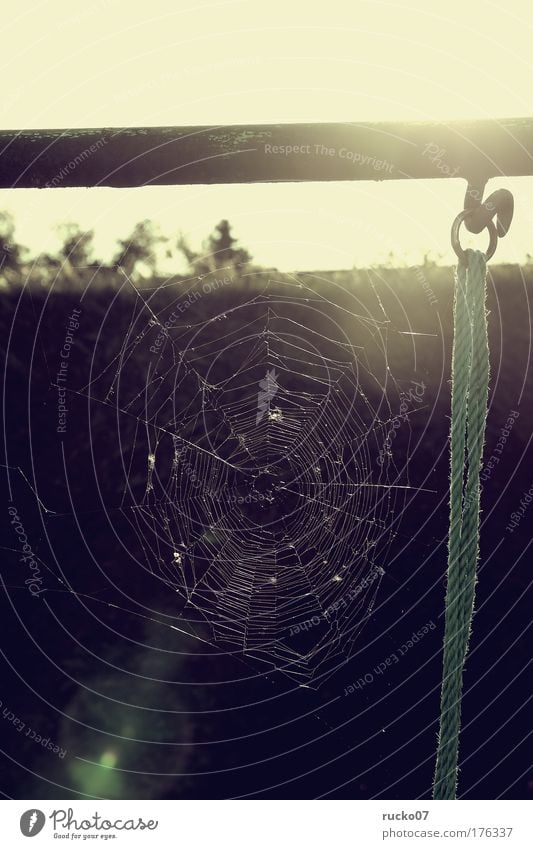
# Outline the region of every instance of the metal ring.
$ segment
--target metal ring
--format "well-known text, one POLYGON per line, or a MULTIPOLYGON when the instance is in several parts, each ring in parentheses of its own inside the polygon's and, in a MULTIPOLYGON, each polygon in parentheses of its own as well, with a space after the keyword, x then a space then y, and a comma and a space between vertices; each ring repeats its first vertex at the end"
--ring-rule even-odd
MULTIPOLYGON (((466 217, 472 213, 473 209, 467 209, 461 211, 454 220, 451 232, 451 240, 452 246, 459 260, 466 262, 466 255, 460 244, 459 237, 460 226, 466 217)), ((491 219, 486 224, 490 236, 489 245, 485 254, 485 259, 488 261, 494 255, 498 242, 498 236, 496 227, 491 219)))

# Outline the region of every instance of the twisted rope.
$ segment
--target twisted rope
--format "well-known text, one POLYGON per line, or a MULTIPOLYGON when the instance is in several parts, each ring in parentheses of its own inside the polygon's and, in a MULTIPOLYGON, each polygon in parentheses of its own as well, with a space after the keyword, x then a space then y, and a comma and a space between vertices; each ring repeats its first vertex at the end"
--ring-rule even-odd
POLYGON ((486 298, 486 260, 483 253, 468 249, 457 270, 454 306, 454 337, 452 359, 450 520, 448 547, 448 573, 445 612, 445 626, 440 728, 433 794, 434 799, 454 799, 456 795, 463 670, 470 634, 474 603, 477 563, 479 552, 480 476, 487 410, 489 369, 489 358, 485 304, 486 298))

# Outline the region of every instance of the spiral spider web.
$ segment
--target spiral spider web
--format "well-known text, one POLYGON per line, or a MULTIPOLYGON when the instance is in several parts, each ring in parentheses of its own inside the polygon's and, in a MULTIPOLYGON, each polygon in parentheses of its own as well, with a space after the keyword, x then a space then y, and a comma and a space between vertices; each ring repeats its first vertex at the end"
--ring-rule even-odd
POLYGON ((115 405, 125 481, 121 510, 150 570, 175 596, 177 613, 189 623, 205 623, 219 649, 263 662, 304 684, 321 682, 352 654, 357 637, 372 611, 384 571, 387 551, 396 532, 391 517, 401 488, 391 484, 395 467, 389 454, 378 462, 402 394, 387 361, 387 322, 356 313, 295 279, 292 285, 268 282, 256 296, 237 298, 230 310, 218 311, 217 285, 192 283, 188 293, 169 282, 162 302, 160 290, 146 296, 138 290, 135 308, 117 358, 85 388, 91 398, 115 405), (144 375, 139 369, 139 348, 150 351, 144 375))

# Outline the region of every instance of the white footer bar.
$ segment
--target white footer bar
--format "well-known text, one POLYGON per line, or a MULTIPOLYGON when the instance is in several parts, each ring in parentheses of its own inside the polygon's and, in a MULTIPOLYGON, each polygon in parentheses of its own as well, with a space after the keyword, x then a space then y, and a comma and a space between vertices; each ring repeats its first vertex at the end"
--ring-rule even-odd
POLYGON ((438 848, 463 846, 529 849, 533 844, 531 831, 532 803, 525 801, 460 801, 456 802, 410 801, 176 801, 142 800, 92 801, 8 800, 0 805, 1 844, 6 847, 80 845, 128 847, 156 847, 160 849, 280 849, 337 849, 384 847, 438 848))

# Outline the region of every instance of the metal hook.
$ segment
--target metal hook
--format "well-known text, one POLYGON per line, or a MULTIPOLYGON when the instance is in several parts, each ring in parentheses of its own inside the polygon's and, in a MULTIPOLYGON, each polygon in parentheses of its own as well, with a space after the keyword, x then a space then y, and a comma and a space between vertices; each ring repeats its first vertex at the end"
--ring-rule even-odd
POLYGON ((513 218, 514 206, 514 199, 512 193, 506 189, 499 189, 490 194, 486 200, 482 201, 483 194, 487 180, 469 180, 464 203, 464 210, 469 212, 464 220, 467 230, 472 233, 480 233, 495 217, 498 236, 503 237, 508 231, 513 218))
MULTIPOLYGON (((470 210, 462 210, 455 219, 452 226, 451 237, 452 246, 460 262, 466 263, 466 256, 465 252, 461 246, 459 238, 459 232, 461 223, 466 222, 471 214, 470 210)), ((486 262, 493 257, 497 247, 498 239, 497 228, 490 217, 484 226, 488 229, 489 235, 489 245, 485 253, 486 262)))

